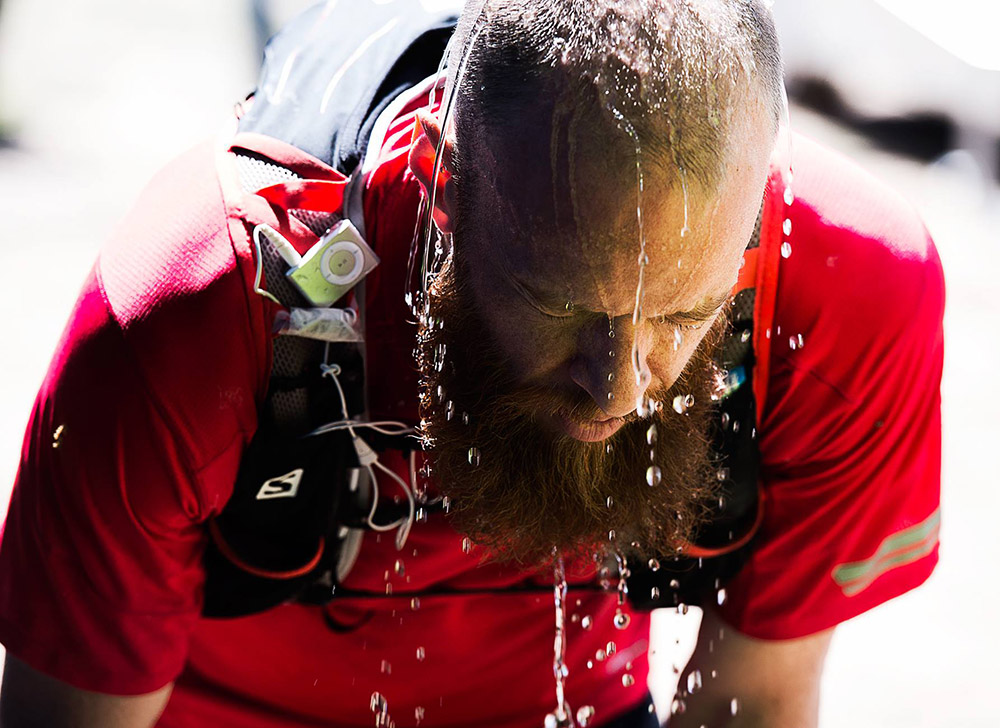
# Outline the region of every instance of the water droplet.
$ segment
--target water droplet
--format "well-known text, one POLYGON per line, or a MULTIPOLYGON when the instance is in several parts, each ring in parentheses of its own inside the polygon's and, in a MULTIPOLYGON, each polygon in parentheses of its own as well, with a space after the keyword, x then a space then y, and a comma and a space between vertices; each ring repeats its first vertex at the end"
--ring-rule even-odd
POLYGON ((739 708, 739 703, 738 699, 734 697, 730 703, 730 711, 733 716, 737 715, 739 708))
POLYGON ((684 603, 680 603, 677 607, 677 613, 681 615, 686 615, 689 611, 688 605, 684 603))
POLYGON ((419 597, 413 597, 410 602, 411 610, 416 611, 420 609, 421 603, 419 597))
POLYGON ((393 590, 393 588, 391 583, 387 583, 385 586, 385 594, 387 595, 391 595, 393 590))
POLYGON ((594 662, 592 660, 588 660, 586 664, 587 668, 589 669, 593 669, 594 662))
POLYGON ((469 464, 473 467, 478 467, 480 463, 481 459, 481 454, 480 450, 476 447, 471 447, 468 452, 468 460, 469 464))
POLYGON ((647 430, 646 436, 647 444, 651 445, 651 446, 655 444, 657 440, 657 429, 655 424, 652 424, 647 430))
POLYGON ((415 719, 416 723, 418 724, 424 719, 425 715, 425 709, 421 706, 417 706, 414 711, 415 719))
POLYGON ((61 444, 61 438, 65 430, 65 425, 60 425, 55 428, 52 437, 52 449, 58 449, 61 444))
POLYGON ((609 509, 610 508, 614 505, 614 501, 612 496, 608 496, 606 500, 606 505, 609 509))
POLYGON ((472 543, 470 537, 464 537, 462 541, 462 551, 466 554, 470 554, 472 547, 472 543))
POLYGON ((786 186, 783 197, 784 203, 787 205, 792 205, 794 201, 794 195, 792 190, 790 186, 786 186))
POLYGON ((648 562, 648 567, 651 571, 655 572, 660 569, 660 565, 659 561, 655 558, 650 558, 648 562))
POLYGON ((613 401, 615 397, 614 393, 608 391, 607 398, 609 401, 613 401))
POLYGON ((780 250, 782 257, 786 259, 790 257, 792 250, 791 244, 787 241, 782 243, 780 250))
POLYGON ((396 559, 394 566, 394 571, 396 575, 401 577, 405 575, 405 567, 403 561, 400 559, 396 559))
POLYGON ((377 692, 373 692, 370 699, 370 705, 372 713, 383 713, 388 710, 387 701, 381 693, 377 692))
POLYGON ((595 710, 593 706, 588 705, 580 708, 576 714, 576 719, 580 728, 586 728, 589 724, 595 714, 595 710))
POLYGON ((609 357, 613 358, 615 357, 615 353, 612 349, 610 352, 609 350, 609 357))
POLYGON ((692 394, 688 394, 684 396, 684 401, 685 409, 689 408, 693 406, 695 402, 694 396, 692 394))
POLYGON ((675 698, 671 705, 671 715, 677 715, 685 713, 686 709, 686 705, 684 701, 679 698, 675 698))
POLYGON ((585 630, 590 630, 592 626, 593 622, 592 617, 587 615, 582 618, 581 623, 581 627, 585 630))
POLYGON ((452 400, 448 400, 445 407, 445 412, 446 420, 451 421, 454 416, 454 404, 452 400))
POLYGON ((723 412, 720 418, 722 428, 725 429, 727 428, 730 422, 730 416, 727 412, 723 412))
POLYGON ((616 537, 616 533, 614 529, 608 531, 608 540, 610 541, 614 541, 616 537))
POLYGON ((635 679, 633 675, 627 673, 622 675, 622 685, 625 687, 630 687, 635 684, 635 679))
POLYGON ((792 230, 792 224, 791 220, 786 218, 783 222, 782 229, 786 236, 790 235, 792 230))
POLYGON ((750 340, 752 333, 749 329, 746 329, 741 332, 740 339, 743 344, 750 340))
POLYGON ((730 472, 728 468, 721 468, 716 471, 716 478, 718 482, 723 482, 729 478, 730 472))
POLYGON ((391 665, 388 661, 383 659, 381 662, 381 670, 382 674, 390 675, 392 670, 391 665))
POLYGON ((416 659, 419 661, 425 661, 425 649, 422 645, 416 648, 416 659))
POLYGON ((613 444, 610 443, 606 444, 605 449, 606 454, 611 455, 614 449, 613 444))
POLYGON ((678 395, 673 398, 672 406, 675 412, 679 414, 683 414, 686 410, 685 399, 683 395, 678 395))
POLYGON ((595 654, 595 660, 598 662, 603 662, 606 658, 606 652, 602 649, 598 649, 595 654))
POLYGON ((566 312, 573 312, 574 308, 574 303, 571 301, 567 301, 564 307, 566 312))
POLYGON ((609 382, 613 382, 614 380, 614 373, 612 372, 607 375, 607 381, 609 382))
POLYGON ((660 589, 655 586, 651 588, 651 600, 658 600, 660 597, 660 589))
POLYGON ((646 482, 650 487, 659 485, 662 479, 662 472, 660 468, 654 465, 647 468, 646 475, 646 482))
POLYGON ((792 336, 793 337, 789 337, 789 348, 794 351, 797 347, 798 343, 796 337, 792 336))
POLYGON ((606 646, 605 650, 607 657, 613 656, 616 652, 616 643, 613 641, 609 641, 606 646))
POLYGON ((630 616, 623 612, 619 611, 614 615, 613 622, 616 629, 623 630, 629 626, 630 622, 630 616))
POLYGON ((468 425, 470 421, 470 419, 468 413, 463 412, 461 418, 463 426, 464 425, 468 425))
POLYGON ((680 584, 679 580, 675 579, 672 579, 669 583, 670 588, 675 590, 679 589, 681 585, 680 584))
POLYGON ((740 428, 740 422, 737 420, 732 422, 732 431, 734 434, 739 432, 740 428))
POLYGON ((725 589, 719 589, 717 593, 717 602, 720 607, 726 602, 727 598, 727 594, 725 589))
POLYGON ((687 689, 690 694, 694 694, 700 691, 702 687, 702 675, 700 670, 696 669, 688 674, 687 681, 687 689))
POLYGON ((800 349, 805 346, 804 345, 804 338, 802 334, 801 333, 797 335, 797 340, 799 350, 800 349))

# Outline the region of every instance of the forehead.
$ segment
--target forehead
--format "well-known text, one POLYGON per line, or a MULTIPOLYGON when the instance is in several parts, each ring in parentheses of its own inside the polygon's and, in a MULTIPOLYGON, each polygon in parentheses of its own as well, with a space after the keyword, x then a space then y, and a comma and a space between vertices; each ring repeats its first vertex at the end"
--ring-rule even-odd
POLYGON ((497 214, 482 237, 484 249, 478 257, 481 266, 494 269, 492 279, 524 288, 536 300, 550 308, 572 303, 575 308, 618 316, 632 313, 639 276, 639 260, 643 250, 639 218, 641 213, 646 257, 644 307, 650 313, 668 313, 689 310, 731 287, 742 251, 752 230, 759 193, 733 194, 728 185, 714 192, 690 182, 686 194, 681 184, 645 179, 640 206, 636 182, 614 185, 583 184, 576 189, 577 204, 572 225, 555 226, 536 217, 536 225, 511 225, 506 221, 518 218, 508 211, 497 214))
POLYGON ((764 116, 749 111, 735 118, 717 180, 706 185, 679 169, 666 154, 655 155, 655 144, 645 144, 620 130, 590 126, 587 114, 554 114, 551 107, 540 115, 551 122, 499 135, 478 144, 475 202, 471 228, 476 263, 547 295, 580 308, 619 315, 632 312, 638 280, 640 251, 645 247, 646 310, 659 313, 685 310, 732 284, 759 209, 772 139, 764 116))

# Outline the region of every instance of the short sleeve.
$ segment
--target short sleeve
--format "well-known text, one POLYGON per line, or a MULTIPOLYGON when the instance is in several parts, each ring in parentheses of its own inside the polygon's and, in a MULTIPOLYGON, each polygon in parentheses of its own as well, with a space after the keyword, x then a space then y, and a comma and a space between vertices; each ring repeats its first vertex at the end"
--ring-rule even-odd
POLYGON ((31 413, 12 499, 0 543, 0 640, 12 654, 44 673, 84 689, 113 694, 138 694, 152 691, 175 679, 185 665, 189 636, 200 614, 203 585, 204 522, 228 500, 242 449, 254 429, 259 357, 250 342, 244 281, 228 233, 208 154, 199 151, 177 161, 156 179, 87 279, 31 413))
POLYGON ((935 247, 916 215, 892 193, 853 166, 801 139, 797 147, 796 198, 792 211, 791 255, 781 263, 772 338, 771 373, 760 433, 765 517, 749 561, 729 586, 723 616, 744 634, 765 639, 795 638, 827 629, 921 584, 937 563, 941 451, 940 377, 942 372, 944 279, 935 247))

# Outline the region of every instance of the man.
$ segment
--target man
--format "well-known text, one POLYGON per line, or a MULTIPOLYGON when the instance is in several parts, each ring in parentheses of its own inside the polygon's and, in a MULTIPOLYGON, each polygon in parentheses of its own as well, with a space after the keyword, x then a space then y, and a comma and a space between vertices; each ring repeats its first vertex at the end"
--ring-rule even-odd
MULTIPOLYGON (((235 139, 215 158, 208 147, 186 154, 155 181, 88 280, 34 411, 0 552, 0 636, 9 654, 0 706, 0 725, 221 726, 539 724, 545 716, 603 725, 647 725, 647 615, 620 604, 615 592, 601 592, 590 554, 625 555, 627 564, 697 552, 698 537, 712 520, 713 477, 728 478, 707 448, 722 388, 717 367, 733 290, 753 240, 777 255, 770 288, 760 287, 755 342, 761 491, 760 522, 739 573, 706 594, 704 623, 670 725, 815 725, 822 665, 834 625, 923 582, 936 562, 942 279, 934 247, 911 211, 863 173, 802 139, 793 142, 794 185, 786 191, 788 159, 772 162, 780 112, 780 65, 769 15, 758 2, 493 2, 468 7, 456 32, 445 90, 418 82, 366 122, 361 228, 381 262, 365 282, 368 417, 417 425, 429 446, 430 495, 447 495, 453 511, 405 522, 409 533, 368 533, 342 591, 325 607, 293 602, 238 619, 203 620, 207 552, 262 414, 272 367, 272 333, 281 308, 258 291, 256 232, 271 225, 302 253, 319 237, 281 205, 265 203, 269 182, 250 184, 246 170, 279 165, 302 178, 335 181, 333 156, 315 158, 279 140, 301 140, 324 125, 356 59, 394 33, 400 22, 386 15, 328 76, 315 69, 344 20, 326 3, 266 75, 235 139), (433 201, 427 292, 416 291, 417 328, 403 296, 420 192, 433 201), (568 587, 554 700, 551 584, 554 551, 562 556, 568 587), (285 138, 259 132, 270 108, 293 109, 297 132, 285 138), (454 89, 454 126, 443 108, 454 89)), ((377 460, 406 489, 416 465, 389 448, 377 460)), ((383 499, 394 482, 380 470, 383 499)))

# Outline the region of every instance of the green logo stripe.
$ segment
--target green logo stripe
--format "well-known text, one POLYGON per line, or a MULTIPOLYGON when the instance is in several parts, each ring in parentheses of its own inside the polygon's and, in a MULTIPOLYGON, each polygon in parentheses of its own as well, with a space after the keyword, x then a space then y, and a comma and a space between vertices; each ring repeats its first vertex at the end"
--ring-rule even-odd
POLYGON ((926 520, 886 538, 872 556, 866 560, 839 565, 832 571, 832 577, 848 596, 852 596, 866 588, 881 575, 892 569, 915 561, 931 552, 936 544, 940 522, 940 510, 938 509, 926 520))

